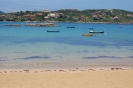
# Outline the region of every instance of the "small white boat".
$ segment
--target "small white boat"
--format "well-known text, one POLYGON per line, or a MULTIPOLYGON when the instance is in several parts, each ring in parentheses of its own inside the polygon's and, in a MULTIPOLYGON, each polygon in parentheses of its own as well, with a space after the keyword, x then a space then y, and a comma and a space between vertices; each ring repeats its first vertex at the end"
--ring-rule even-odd
POLYGON ((96 31, 90 30, 89 33, 104 33, 104 31, 96 31))
POLYGON ((94 31, 94 28, 92 27, 88 28, 90 29, 89 33, 104 33, 104 31, 94 31))

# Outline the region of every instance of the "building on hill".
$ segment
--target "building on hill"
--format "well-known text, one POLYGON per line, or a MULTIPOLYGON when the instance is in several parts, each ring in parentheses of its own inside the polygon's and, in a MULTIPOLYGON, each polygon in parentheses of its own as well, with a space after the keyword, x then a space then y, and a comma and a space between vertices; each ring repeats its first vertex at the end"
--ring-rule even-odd
POLYGON ((45 10, 42 12, 47 13, 51 11, 45 10))

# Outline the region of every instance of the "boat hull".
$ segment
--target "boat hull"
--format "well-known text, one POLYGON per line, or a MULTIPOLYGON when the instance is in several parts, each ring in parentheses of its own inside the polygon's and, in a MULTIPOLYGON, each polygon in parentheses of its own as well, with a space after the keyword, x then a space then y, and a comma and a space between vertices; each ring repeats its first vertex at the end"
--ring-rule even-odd
POLYGON ((91 31, 88 33, 104 33, 104 31, 95 31, 91 32, 91 31))
POLYGON ((47 32, 61 32, 58 30, 47 30, 47 32))
POLYGON ((76 28, 74 27, 66 27, 69 28, 76 28))
POLYGON ((82 34, 82 36, 93 36, 93 34, 82 34))

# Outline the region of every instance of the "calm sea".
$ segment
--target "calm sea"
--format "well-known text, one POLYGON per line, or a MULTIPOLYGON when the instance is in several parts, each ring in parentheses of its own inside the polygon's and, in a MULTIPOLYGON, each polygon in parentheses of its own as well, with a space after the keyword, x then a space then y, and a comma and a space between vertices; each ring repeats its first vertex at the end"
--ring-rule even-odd
POLYGON ((86 65, 84 66, 93 65, 129 65, 129 66, 133 65, 133 25, 127 24, 100 24, 78 23, 62 23, 58 22, 54 24, 59 25, 61 26, 59 27, 29 27, 25 26, 26 22, 0 22, 0 68, 7 67, 11 67, 15 66, 16 67, 21 65, 22 66, 29 66, 31 65, 40 67, 47 66, 49 65, 47 64, 53 64, 50 66, 56 67, 56 64, 58 64, 66 66, 77 65, 75 66, 86 65), (88 36, 82 36, 83 33, 89 33, 89 27, 93 27, 95 32, 96 31, 105 31, 105 33, 103 34, 96 34, 92 37, 88 36), (4 26, 4 24, 21 24, 21 26, 19 27, 8 26, 4 26), (48 33, 47 30, 60 30, 60 32, 52 33, 48 33), (73 26, 76 28, 66 28, 69 26, 73 26))

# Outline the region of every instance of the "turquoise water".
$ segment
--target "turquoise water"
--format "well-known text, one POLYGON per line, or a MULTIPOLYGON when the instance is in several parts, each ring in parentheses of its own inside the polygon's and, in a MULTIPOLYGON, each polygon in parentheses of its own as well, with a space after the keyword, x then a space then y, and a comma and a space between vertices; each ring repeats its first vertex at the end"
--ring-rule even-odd
POLYGON ((25 26, 25 22, 0 22, 0 66, 4 66, 6 64, 10 64, 41 63, 51 63, 70 64, 74 64, 79 65, 77 64, 88 65, 96 65, 101 64, 110 65, 115 64, 132 65, 133 61, 133 25, 125 24, 100 24, 78 23, 62 23, 58 22, 54 24, 58 25, 62 25, 59 27, 27 27, 25 26), (104 29, 105 33, 103 34, 96 34, 92 37, 88 36, 82 36, 82 33, 88 33, 90 27, 92 27, 97 31, 103 31, 104 29), (19 27, 8 26, 4 26, 4 24, 21 24, 21 26, 19 27), (60 30, 60 32, 58 33, 48 33, 47 30, 60 30), (73 26, 76 28, 67 28, 67 26, 73 26))

